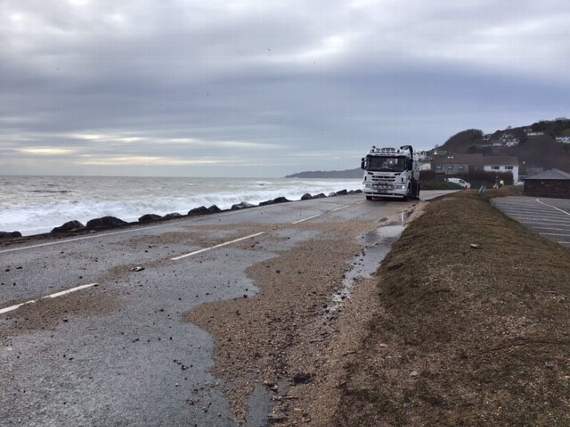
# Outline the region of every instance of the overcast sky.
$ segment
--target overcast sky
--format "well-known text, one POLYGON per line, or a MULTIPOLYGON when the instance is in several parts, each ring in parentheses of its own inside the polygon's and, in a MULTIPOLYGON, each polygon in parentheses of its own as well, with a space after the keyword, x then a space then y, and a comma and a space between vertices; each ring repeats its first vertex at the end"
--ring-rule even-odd
POLYGON ((476 127, 487 131, 570 115, 570 2, 566 0, 346 0, 253 1, 235 0, 0 0, 0 174, 49 174, 203 176, 278 176, 305 169, 336 169, 358 167, 360 158, 372 144, 393 145, 411 144, 422 149, 431 148, 459 130, 476 127))

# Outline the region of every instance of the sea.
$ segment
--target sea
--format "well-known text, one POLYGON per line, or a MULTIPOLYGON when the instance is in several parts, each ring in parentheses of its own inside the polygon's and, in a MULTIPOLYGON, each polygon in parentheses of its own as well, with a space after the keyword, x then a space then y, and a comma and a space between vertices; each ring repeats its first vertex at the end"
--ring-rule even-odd
POLYGON ((346 179, 234 178, 167 178, 145 177, 95 177, 43 176, 0 176, 0 231, 19 231, 24 235, 43 233, 70 220, 78 220, 84 223, 91 219, 108 215, 118 217, 126 221, 135 221, 144 214, 153 213, 161 215, 174 212, 184 214, 194 207, 216 205, 222 209, 230 208, 234 204, 244 201, 252 204, 282 196, 296 201, 305 193, 328 193, 344 189, 352 190, 361 188, 361 179, 346 179))

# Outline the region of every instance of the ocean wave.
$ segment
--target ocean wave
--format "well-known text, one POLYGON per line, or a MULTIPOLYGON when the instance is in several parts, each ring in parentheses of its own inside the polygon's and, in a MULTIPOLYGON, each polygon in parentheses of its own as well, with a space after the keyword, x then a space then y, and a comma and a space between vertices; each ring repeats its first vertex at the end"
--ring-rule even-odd
POLYGON ((123 180, 119 180, 119 184, 112 184, 104 181, 100 184, 89 181, 89 185, 64 185, 74 190, 32 190, 28 188, 26 193, 14 193, 8 197, 0 197, 0 230, 17 230, 26 235, 47 232, 67 221, 78 220, 84 223, 90 219, 108 215, 115 216, 127 221, 135 221, 141 216, 148 213, 154 213, 162 215, 173 212, 186 213, 194 207, 216 205, 222 209, 228 209, 234 204, 242 202, 257 204, 263 201, 283 196, 291 200, 299 200, 304 193, 327 193, 344 189, 353 190, 361 187, 360 180, 329 181, 291 180, 248 180, 238 181, 234 180, 206 179, 196 180, 191 187, 185 181, 147 180, 130 178, 123 180), (40 192, 51 192, 52 197, 46 199, 40 192), (73 193, 72 199, 69 193, 73 193))

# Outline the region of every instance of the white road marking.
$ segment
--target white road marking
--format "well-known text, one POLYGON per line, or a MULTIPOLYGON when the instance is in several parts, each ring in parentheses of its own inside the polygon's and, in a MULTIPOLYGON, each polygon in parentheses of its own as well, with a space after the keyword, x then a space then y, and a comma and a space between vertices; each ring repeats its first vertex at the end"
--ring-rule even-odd
POLYGON ((536 202, 554 209, 565 214, 565 215, 570 216, 570 212, 567 212, 567 211, 556 206, 554 206, 544 202, 538 198, 537 197, 536 202))
MULTIPOLYGON (((171 222, 166 222, 162 224, 151 226, 142 226, 137 228, 113 232, 99 233, 91 235, 74 238, 66 239, 38 244, 18 247, 8 249, 0 250, 0 254, 8 253, 30 249, 45 247, 63 244, 77 241, 93 239, 110 236, 136 232, 175 225, 171 222)), ((225 211, 217 214, 217 217, 223 217, 251 211, 252 209, 263 208, 272 208, 282 205, 277 203, 276 205, 260 206, 256 206, 251 208, 232 211, 225 211)), ((205 216, 184 217, 180 219, 189 219, 198 222, 212 217, 209 215, 203 215, 205 216)))
POLYGON ((111 232, 103 233, 80 237, 68 239, 61 240, 39 244, 19 247, 8 249, 0 250, 0 254, 7 253, 29 249, 44 247, 62 244, 66 243, 97 238, 122 234, 136 232, 144 230, 148 230, 165 226, 168 224, 161 224, 161 225, 141 227, 140 228, 111 232))
POLYGON ((513 218, 519 220, 520 222, 537 223, 543 223, 547 224, 551 223, 562 224, 569 224, 570 222, 566 220, 556 220, 544 219, 532 217, 525 217, 512 215, 513 218))
POLYGON ((298 220, 291 223, 292 224, 294 225, 302 223, 318 217, 324 214, 317 214, 312 216, 298 220))
POLYGON ((558 233, 547 233, 541 232, 538 234, 544 235, 561 236, 566 236, 570 237, 570 234, 558 233))
POLYGON ((350 205, 346 205, 327 211, 308 217, 295 221, 290 224, 294 225, 299 224, 310 220, 324 215, 330 213, 339 211, 347 208, 353 206, 352 204, 350 205))
POLYGON ((332 211, 329 212, 336 212, 350 207, 353 205, 345 205, 340 207, 330 210, 332 211))
POLYGON ((560 228, 541 226, 535 226, 531 228, 535 229, 545 230, 562 231, 570 231, 570 223, 568 226, 569 228, 560 228))
POLYGON ((42 297, 34 300, 30 300, 25 302, 8 307, 0 309, 0 315, 16 310, 21 307, 25 305, 32 304, 45 299, 51 298, 55 298, 71 293, 97 285, 99 283, 91 283, 89 284, 82 285, 66 290, 62 291, 42 297))
POLYGON ((216 245, 198 250, 185 254, 171 258, 171 260, 175 261, 192 256, 212 250, 245 240, 257 237, 266 233, 264 232, 257 233, 246 236, 216 245))
POLYGON ((504 212, 510 214, 516 214, 518 213, 527 215, 528 214, 539 215, 543 216, 556 217, 564 217, 559 213, 551 211, 523 209, 507 208, 498 207, 504 212))

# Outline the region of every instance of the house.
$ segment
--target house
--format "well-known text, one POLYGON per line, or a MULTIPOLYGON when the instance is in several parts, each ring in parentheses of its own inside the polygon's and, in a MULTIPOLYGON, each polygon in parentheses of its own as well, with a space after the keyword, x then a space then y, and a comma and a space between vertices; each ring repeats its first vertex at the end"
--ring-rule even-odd
POLYGON ((501 145, 504 146, 510 147, 517 146, 520 142, 520 140, 515 136, 509 133, 504 133, 506 134, 501 135, 500 140, 501 145))
POLYGON ((430 157, 430 155, 428 151, 416 151, 415 154, 417 160, 420 161, 429 161, 430 157))
POLYGON ((455 154, 444 157, 440 157, 432 159, 431 169, 437 174, 454 175, 465 175, 476 172, 499 173, 511 173, 514 183, 519 182, 519 163, 517 158, 508 156, 484 156, 481 154, 455 154))
POLYGON ((484 156, 482 161, 483 165, 483 171, 487 172, 502 173, 511 173, 515 184, 519 182, 519 163, 517 158, 508 156, 484 156))
POLYGON ((529 177, 524 180, 524 194, 529 196, 538 197, 545 197, 570 199, 570 173, 565 172, 557 169, 551 169, 529 177))
POLYGON ((565 144, 570 144, 570 136, 560 136, 555 138, 557 142, 565 144))

